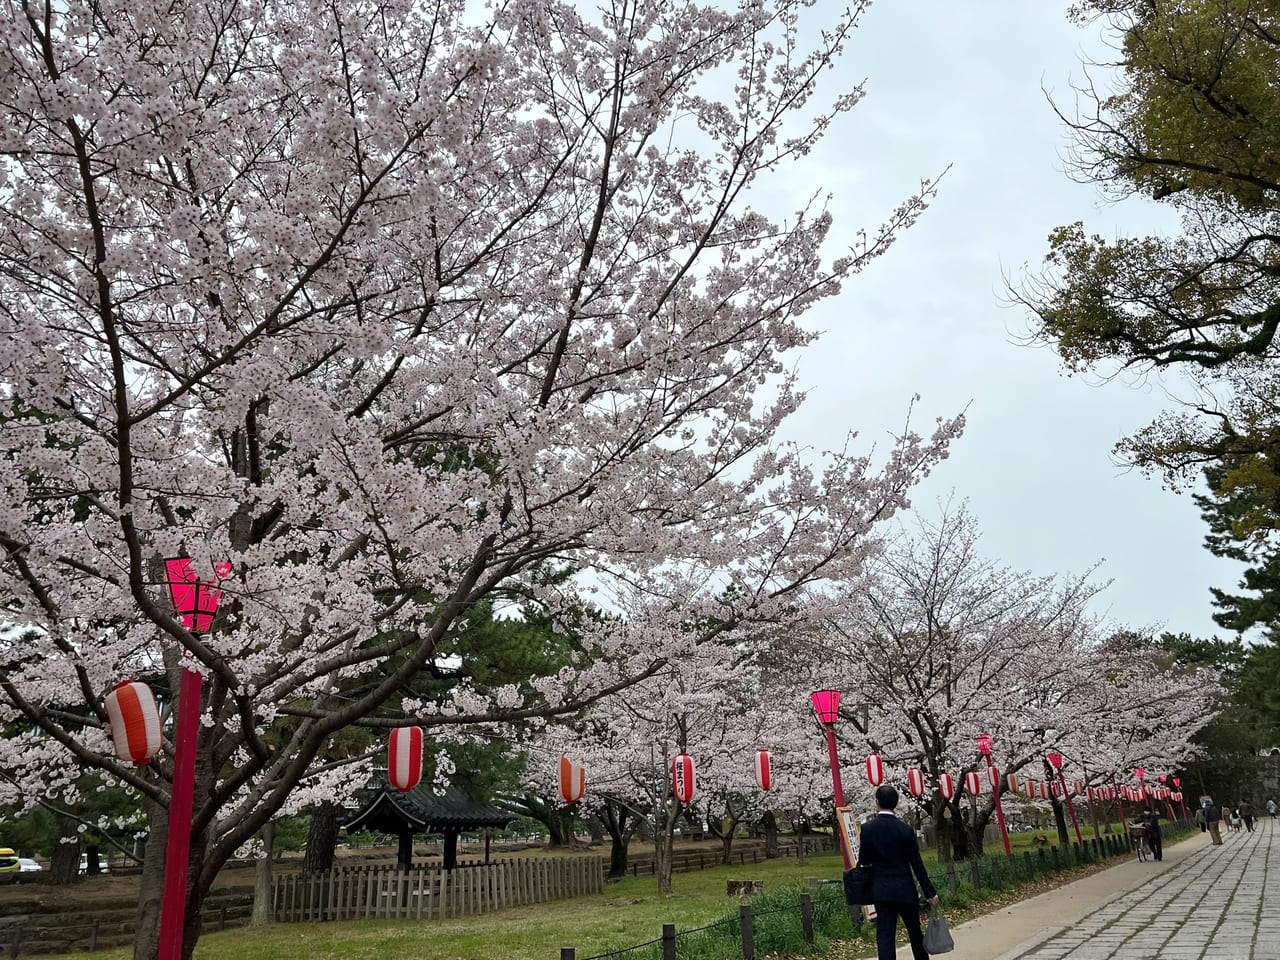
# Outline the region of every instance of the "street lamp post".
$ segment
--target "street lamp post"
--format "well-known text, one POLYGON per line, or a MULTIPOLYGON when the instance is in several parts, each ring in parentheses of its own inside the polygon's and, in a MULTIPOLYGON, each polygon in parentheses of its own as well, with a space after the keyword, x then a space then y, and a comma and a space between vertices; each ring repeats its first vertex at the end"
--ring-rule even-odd
POLYGON ((1083 847, 1083 840, 1078 821, 1071 798, 1066 785, 1065 778, 1062 772, 1063 755, 1057 750, 1046 753, 1046 757, 1051 765, 1057 772, 1063 795, 1063 801, 1069 811, 1078 844, 1083 847))
POLYGON ((1001 785, 998 770, 993 776, 991 771, 995 769, 992 758, 992 739, 989 734, 981 733, 976 737, 978 748, 985 759, 988 772, 988 779, 991 784, 997 821, 1001 831, 1003 844, 1007 857, 1011 857, 1011 848, 1001 802, 1001 785))
MULTIPOLYGON (((180 669, 180 683, 174 737, 173 775, 169 808, 163 891, 158 939, 158 960, 179 960, 183 948, 195 770, 202 705, 202 674, 184 664, 180 669)), ((205 633, 211 629, 221 595, 220 582, 232 572, 230 563, 218 563, 215 568, 216 579, 211 582, 200 582, 190 558, 180 557, 164 560, 166 580, 172 604, 183 626, 193 634, 205 633)))
MULTIPOLYGON (((838 809, 844 807, 845 803, 839 766, 835 729, 835 723, 838 718, 840 692, 835 690, 821 690, 811 694, 811 701, 818 719, 824 729, 828 750, 835 804, 838 809)), ((853 866, 847 849, 841 844, 842 854, 846 871, 853 866)))

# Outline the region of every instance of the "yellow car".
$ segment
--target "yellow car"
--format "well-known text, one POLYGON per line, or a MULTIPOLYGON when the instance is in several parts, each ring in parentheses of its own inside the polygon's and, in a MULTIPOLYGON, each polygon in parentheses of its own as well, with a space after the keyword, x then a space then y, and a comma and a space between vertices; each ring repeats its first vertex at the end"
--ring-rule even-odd
POLYGON ((0 847, 0 882, 16 880, 21 868, 17 854, 12 848, 0 847))

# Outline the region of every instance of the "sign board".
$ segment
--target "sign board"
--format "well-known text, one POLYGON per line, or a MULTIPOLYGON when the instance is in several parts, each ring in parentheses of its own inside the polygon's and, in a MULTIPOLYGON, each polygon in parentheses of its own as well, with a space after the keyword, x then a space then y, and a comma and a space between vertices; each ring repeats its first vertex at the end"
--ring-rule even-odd
MULTIPOLYGON (((836 807, 836 819, 838 827, 839 839, 844 855, 845 863, 851 867, 857 863, 860 846, 860 827, 853 810, 849 807, 836 807)), ((874 905, 864 905, 862 909, 867 920, 874 920, 876 916, 874 905)))

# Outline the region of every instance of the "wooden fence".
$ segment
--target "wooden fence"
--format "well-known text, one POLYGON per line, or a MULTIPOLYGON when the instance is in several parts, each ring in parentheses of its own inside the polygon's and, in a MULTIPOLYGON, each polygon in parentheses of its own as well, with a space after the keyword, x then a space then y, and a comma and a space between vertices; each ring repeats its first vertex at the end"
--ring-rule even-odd
POLYGON ((273 908, 275 921, 346 920, 375 917, 420 919, 462 916, 602 891, 605 868, 601 857, 501 859, 488 864, 463 866, 447 871, 437 866, 402 872, 392 867, 343 867, 325 873, 279 876, 273 882, 273 908))

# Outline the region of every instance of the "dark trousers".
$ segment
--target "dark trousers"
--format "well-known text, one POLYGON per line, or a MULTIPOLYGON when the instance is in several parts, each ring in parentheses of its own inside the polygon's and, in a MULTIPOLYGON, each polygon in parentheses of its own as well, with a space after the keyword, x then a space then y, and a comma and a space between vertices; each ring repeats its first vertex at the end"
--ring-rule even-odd
POLYGON ((1162 861, 1162 838, 1158 835, 1153 837, 1149 836, 1147 840, 1148 845, 1152 852, 1156 861, 1162 861))
POLYGON ((876 933, 878 960, 894 960, 896 953, 895 937, 898 918, 901 917, 908 934, 914 960, 929 960, 929 956, 923 945, 923 933, 920 922, 919 904, 913 900, 912 902, 876 902, 876 933))
POLYGON ((1248 832, 1253 832, 1253 819, 1254 819, 1252 815, 1247 815, 1243 817, 1245 826, 1248 832))

